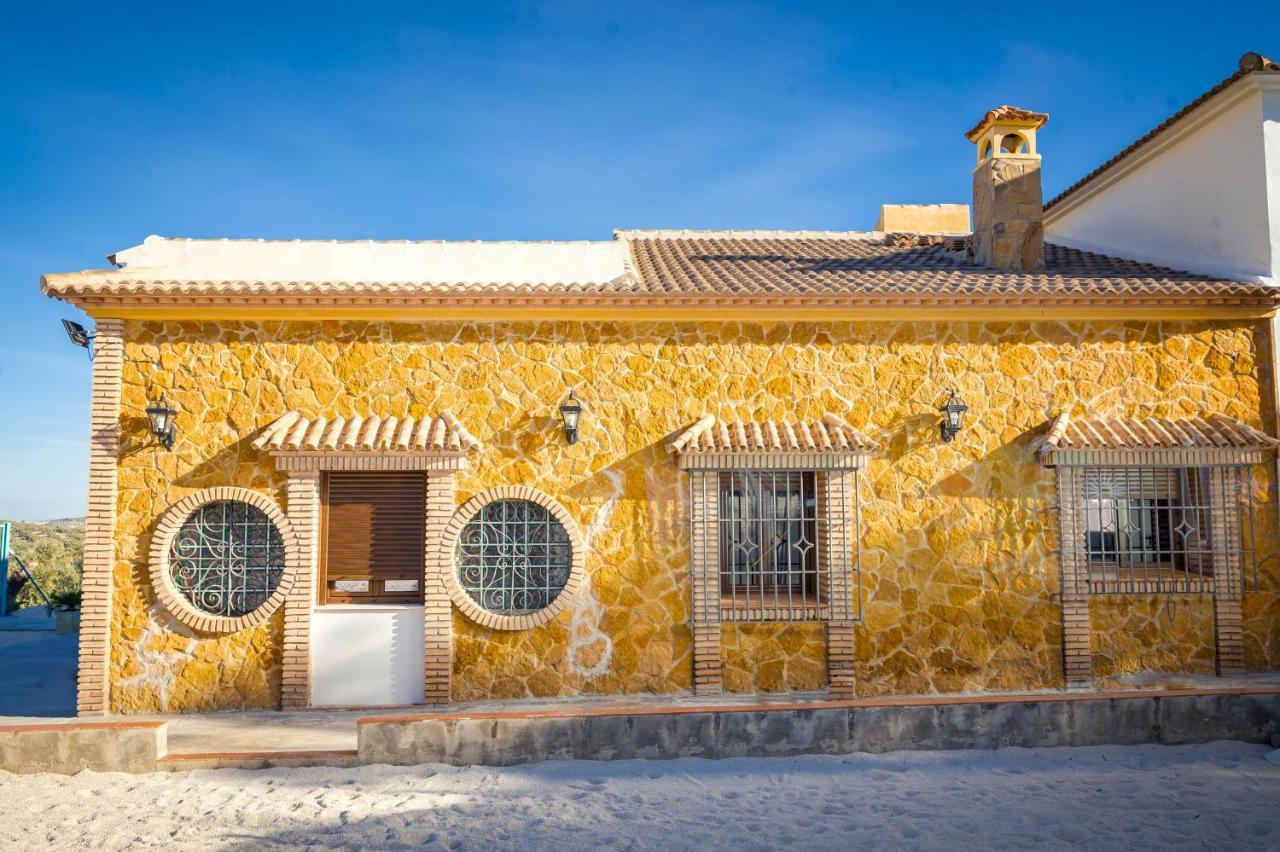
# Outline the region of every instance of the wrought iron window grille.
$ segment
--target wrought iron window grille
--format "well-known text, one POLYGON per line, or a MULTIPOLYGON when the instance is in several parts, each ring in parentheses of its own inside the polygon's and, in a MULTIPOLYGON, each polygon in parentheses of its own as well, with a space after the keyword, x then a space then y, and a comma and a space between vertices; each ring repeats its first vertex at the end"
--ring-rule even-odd
POLYGON ((1189 467, 1117 466, 1078 467, 1081 472, 1077 510, 1070 513, 1067 532, 1071 540, 1065 543, 1083 562, 1084 570, 1076 572, 1077 582, 1086 586, 1075 591, 1093 594, 1185 594, 1240 593, 1257 589, 1258 579, 1254 522, 1252 469, 1247 466, 1189 467))
POLYGON ((211 615, 237 617, 253 612, 268 600, 280 584, 285 568, 286 556, 280 532, 262 510, 245 502, 223 500, 202 505, 183 522, 170 545, 169 570, 173 585, 194 608, 211 615))
POLYGON ((726 621, 798 621, 855 620, 860 617, 861 592, 857 535, 857 470, 726 470, 715 473, 715 495, 704 495, 699 503, 715 513, 716 561, 713 585, 719 596, 720 618, 726 621))
POLYGON ((464 527, 457 543, 457 575, 460 586, 477 605, 489 612, 500 615, 524 615, 545 609, 558 597, 568 583, 572 569, 573 547, 565 527, 547 508, 529 500, 495 500, 485 505, 464 527))

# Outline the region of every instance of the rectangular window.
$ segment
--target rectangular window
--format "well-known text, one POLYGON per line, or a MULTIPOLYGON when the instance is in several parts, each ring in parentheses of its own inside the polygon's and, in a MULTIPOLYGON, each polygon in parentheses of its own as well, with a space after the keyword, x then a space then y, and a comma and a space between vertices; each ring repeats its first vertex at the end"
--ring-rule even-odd
POLYGON ((831 617, 833 599, 837 599, 837 612, 845 619, 853 606, 851 584, 854 561, 850 536, 852 497, 843 489, 849 478, 812 471, 776 470, 721 471, 718 475, 719 594, 722 619, 740 621, 819 620, 831 617))
POLYGON ((322 491, 323 543, 319 597, 320 604, 361 603, 386 604, 418 604, 424 599, 421 586, 424 568, 425 526, 424 511, 425 481, 423 472, 336 471, 325 474, 322 491))
POLYGON ((1091 592, 1102 593, 1133 591, 1203 591, 1211 589, 1216 569, 1211 538, 1211 510, 1207 471, 1200 468, 1098 468, 1086 469, 1084 477, 1084 543, 1091 592))

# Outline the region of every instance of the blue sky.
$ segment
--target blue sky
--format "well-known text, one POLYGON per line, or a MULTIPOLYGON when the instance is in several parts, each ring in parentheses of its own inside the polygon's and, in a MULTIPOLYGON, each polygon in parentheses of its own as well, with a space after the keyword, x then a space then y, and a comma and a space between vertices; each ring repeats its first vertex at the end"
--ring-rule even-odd
POLYGON ((146 237, 607 239, 613 227, 870 229, 881 202, 967 202, 972 151, 961 135, 987 108, 1007 102, 1052 114, 1040 138, 1047 194, 1054 194, 1230 72, 1244 50, 1280 55, 1280 3, 1020 4, 911 4, 699 2, 670 3, 304 4, 12 4, 0 57, 0 314, 6 319, 0 345, 0 518, 35 519, 80 515, 84 512, 89 363, 67 343, 56 320, 79 313, 38 294, 40 273, 106 266, 103 256, 146 237))

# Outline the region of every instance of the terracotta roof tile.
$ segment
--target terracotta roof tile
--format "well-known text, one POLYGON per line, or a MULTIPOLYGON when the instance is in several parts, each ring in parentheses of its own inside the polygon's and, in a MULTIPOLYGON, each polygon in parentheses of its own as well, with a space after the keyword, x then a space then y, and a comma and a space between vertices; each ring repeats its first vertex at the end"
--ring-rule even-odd
POLYGON ((703 235, 630 237, 633 260, 642 290, 675 293, 790 296, 801 295, 879 297, 883 299, 910 297, 933 299, 1115 297, 1135 296, 1257 298, 1275 303, 1276 288, 1190 274, 1152 265, 1046 243, 1046 269, 1038 272, 1002 272, 974 265, 965 254, 965 239, 945 236, 879 234, 805 237, 777 236, 719 236, 713 232, 703 235))
POLYGON ((870 453, 878 450, 878 444, 834 414, 828 415, 818 422, 723 420, 709 413, 686 428, 669 442, 668 448, 673 453, 750 452, 855 452, 870 453))
POLYGON ((1278 288, 1186 273, 1153 265, 1046 243, 1046 269, 1034 272, 1003 272, 973 264, 966 252, 966 236, 790 231, 619 231, 614 235, 628 247, 625 273, 612 280, 590 283, 540 283, 180 280, 167 277, 164 270, 93 271, 45 276, 45 292, 85 306, 115 299, 140 304, 211 304, 221 306, 286 298, 301 305, 399 305, 522 304, 528 296, 567 305, 646 304, 787 305, 832 307, 999 306, 1016 303, 1035 307, 1133 305, 1273 308, 1280 299, 1278 288))
POLYGON ((1115 165, 1125 159, 1150 142, 1197 108, 1242 78, 1257 72, 1272 73, 1280 72, 1280 64, 1254 52, 1248 52, 1241 57, 1236 71, 1191 101, 1147 133, 1047 202, 1044 206, 1046 212, 1078 191, 1115 165))
POLYGON ((975 142, 988 125, 1001 121, 1034 122, 1036 130, 1042 127, 1047 123, 1049 118, 1048 114, 1023 109, 1009 105, 1004 105, 986 112, 976 125, 964 134, 969 141, 975 142))
POLYGON ((1064 412, 1056 417, 1040 450, 1041 454, 1070 449, 1171 449, 1194 448, 1233 449, 1271 449, 1280 446, 1280 441, 1246 424, 1221 414, 1177 419, 1142 418, 1073 418, 1064 412))
POLYGON ((480 448, 480 443, 448 410, 433 418, 416 419, 411 417, 343 416, 307 418, 296 411, 289 411, 265 428, 252 444, 257 449, 272 452, 465 452, 480 448))

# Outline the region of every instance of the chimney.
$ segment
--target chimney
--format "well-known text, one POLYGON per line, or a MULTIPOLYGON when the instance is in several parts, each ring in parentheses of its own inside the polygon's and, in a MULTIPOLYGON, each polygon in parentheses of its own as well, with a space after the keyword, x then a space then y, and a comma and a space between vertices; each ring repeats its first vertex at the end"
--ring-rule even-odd
POLYGON ((928 234, 968 234, 970 230, 969 207, 962 204, 932 204, 910 205, 883 204, 874 230, 878 232, 928 234))
POLYGON ((1040 159, 1036 146, 1036 132, 1048 121, 1048 115, 1005 105, 990 111, 964 136, 977 146, 978 163, 973 173, 973 229, 970 252, 975 263, 1000 270, 1031 271, 1044 269, 1043 210, 1040 159))

